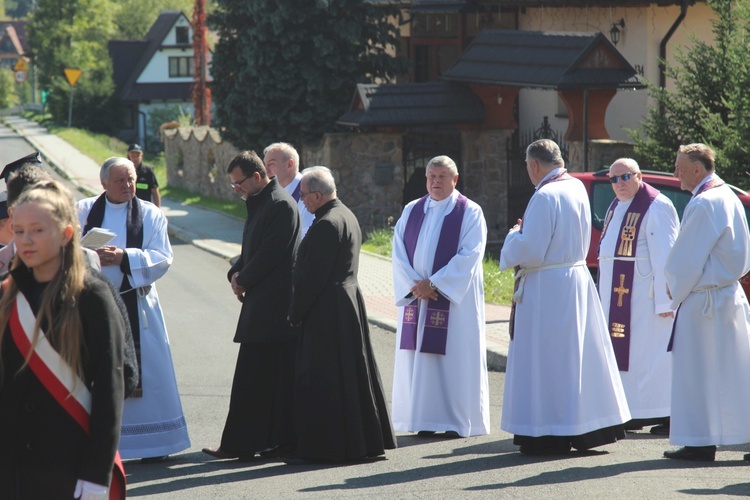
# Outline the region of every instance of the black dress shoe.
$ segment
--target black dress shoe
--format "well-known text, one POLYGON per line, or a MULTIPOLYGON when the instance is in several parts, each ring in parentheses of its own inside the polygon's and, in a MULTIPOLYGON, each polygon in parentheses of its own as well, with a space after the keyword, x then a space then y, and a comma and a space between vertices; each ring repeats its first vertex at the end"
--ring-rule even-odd
POLYGON ((745 454, 743 458, 745 462, 746 461, 749 461, 750 463, 750 453, 746 454, 745 454))
POLYGON ((444 433, 444 437, 451 439, 460 438, 460 436, 457 431, 445 431, 444 433))
POLYGON ((664 452, 664 458, 693 461, 714 461, 715 459, 716 446, 710 446, 698 447, 686 446, 677 450, 664 452))
POLYGON ((669 424, 661 424, 654 426, 650 429, 650 433, 654 435, 667 436, 668 436, 670 431, 670 427, 669 424))
POLYGON ((152 464, 164 462, 169 460, 170 456, 168 455, 163 455, 165 456, 146 457, 141 459, 140 462, 143 464, 152 464))
POLYGON ((436 431, 434 431, 422 430, 417 433, 418 436, 423 437, 427 437, 432 436, 434 435, 436 431))
POLYGON ((241 454, 234 452, 229 452, 222 450, 220 447, 215 449, 207 448, 203 448, 202 452, 219 459, 235 459, 240 458, 241 454))

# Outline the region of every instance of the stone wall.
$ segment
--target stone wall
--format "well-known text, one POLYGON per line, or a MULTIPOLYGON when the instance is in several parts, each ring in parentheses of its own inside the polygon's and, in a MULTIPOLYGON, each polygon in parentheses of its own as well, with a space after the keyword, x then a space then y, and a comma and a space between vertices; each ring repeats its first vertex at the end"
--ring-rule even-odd
POLYGON ((303 166, 323 165, 331 169, 336 180, 338 196, 356 215, 364 232, 394 224, 400 215, 404 177, 402 162, 402 135, 385 133, 337 133, 326 135, 319 145, 312 147, 306 146, 301 153, 301 162, 303 166))
MULTIPOLYGON (((338 196, 356 215, 364 232, 394 224, 401 214, 404 183, 402 133, 328 133, 319 145, 304 147, 300 152, 302 166, 324 165, 331 169, 337 184, 338 196)), ((507 229, 507 177, 506 140, 512 132, 503 130, 462 131, 462 158, 457 159, 462 173, 463 193, 482 207, 488 225, 488 251, 495 256, 507 229)), ((169 185, 200 194, 228 200, 237 200, 225 171, 226 167, 239 150, 230 143, 222 140, 218 131, 205 127, 181 128, 164 131, 165 157, 169 185)))
POLYGON ((182 188, 191 192, 227 200, 236 200, 237 196, 231 187, 226 168, 230 162, 240 151, 230 143, 222 140, 218 130, 203 127, 182 127, 162 131, 164 141, 167 178, 169 186, 182 188))
POLYGON ((463 194, 481 206, 487 223, 488 233, 488 251, 495 256, 502 240, 507 231, 506 223, 507 215, 507 164, 506 141, 513 133, 509 130, 498 130, 467 131, 462 132, 462 153, 461 166, 463 181, 463 194))
MULTIPOLYGON (((600 139, 589 141, 588 171, 595 172, 604 168, 608 168, 617 159, 626 157, 629 158, 634 158, 634 144, 627 142, 600 139)), ((569 141, 568 170, 580 172, 584 170, 584 150, 582 141, 569 141)), ((650 168, 647 164, 641 168, 650 168)))

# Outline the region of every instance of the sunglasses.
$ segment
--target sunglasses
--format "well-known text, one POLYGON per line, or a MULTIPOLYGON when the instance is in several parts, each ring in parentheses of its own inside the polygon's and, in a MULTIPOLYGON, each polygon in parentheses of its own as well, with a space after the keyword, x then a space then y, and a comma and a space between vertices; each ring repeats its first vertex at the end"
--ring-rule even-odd
POLYGON ((609 181, 613 184, 617 184, 620 180, 625 181, 629 181, 632 177, 636 175, 635 173, 626 173, 619 176, 613 176, 609 177, 609 181))

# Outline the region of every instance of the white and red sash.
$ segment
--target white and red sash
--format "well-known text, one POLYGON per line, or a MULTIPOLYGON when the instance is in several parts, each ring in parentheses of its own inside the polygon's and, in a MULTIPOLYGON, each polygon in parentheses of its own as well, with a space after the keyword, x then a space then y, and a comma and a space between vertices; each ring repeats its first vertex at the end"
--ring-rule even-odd
MULTIPOLYGON (((12 339, 23 357, 29 360, 28 365, 32 372, 63 409, 77 422, 86 433, 90 433, 91 394, 83 381, 74 373, 69 365, 49 342, 44 332, 40 330, 36 345, 32 352, 33 335, 36 318, 25 296, 19 292, 15 299, 9 319, 9 323, 12 339)), ((125 499, 126 485, 124 469, 118 451, 115 456, 112 479, 109 490, 109 499, 125 499)))

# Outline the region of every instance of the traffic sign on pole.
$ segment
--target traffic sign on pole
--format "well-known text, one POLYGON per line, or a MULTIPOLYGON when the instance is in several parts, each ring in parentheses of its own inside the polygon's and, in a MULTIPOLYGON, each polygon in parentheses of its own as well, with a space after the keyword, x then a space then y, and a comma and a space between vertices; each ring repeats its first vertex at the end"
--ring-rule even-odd
POLYGON ((24 70, 15 70, 14 75, 16 83, 22 83, 26 82, 28 76, 26 71, 24 70))
POLYGON ((64 71, 67 80, 71 87, 75 86, 75 85, 82 73, 82 70, 74 68, 65 68, 64 71))
POLYGON ((13 68, 13 70, 17 72, 20 71, 26 72, 28 69, 28 67, 23 59, 19 58, 17 62, 13 68))

